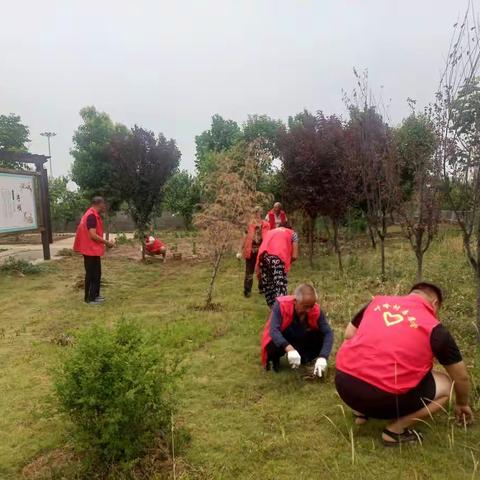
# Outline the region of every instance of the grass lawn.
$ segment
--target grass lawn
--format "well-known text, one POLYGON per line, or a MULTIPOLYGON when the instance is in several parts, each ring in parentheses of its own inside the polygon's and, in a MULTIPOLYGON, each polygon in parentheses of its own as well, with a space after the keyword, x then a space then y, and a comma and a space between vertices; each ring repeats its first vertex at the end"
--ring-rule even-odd
MULTIPOLYGON (((351 416, 338 397, 333 386, 333 368, 326 382, 305 382, 300 373, 285 368, 278 374, 262 371, 259 359, 259 338, 267 312, 263 297, 255 294, 249 300, 242 297, 243 265, 232 258, 224 261, 215 293, 215 301, 221 303, 221 311, 204 313, 191 308, 202 302, 211 268, 206 262, 172 262, 145 265, 118 257, 105 259, 103 266, 108 302, 100 307, 87 307, 82 302, 82 293, 73 287, 84 271, 81 258, 71 257, 47 266, 44 273, 25 277, 0 276, 0 358, 2 369, 0 380, 0 480, 23 479, 22 468, 51 450, 64 447, 69 441, 70 424, 55 408, 51 387, 50 373, 67 347, 59 346, 57 340, 65 334, 74 336, 78 328, 97 323, 110 325, 122 317, 133 318, 155 333, 161 346, 180 355, 185 368, 179 391, 176 424, 189 432, 192 441, 178 452, 180 468, 176 478, 193 479, 430 479, 480 479, 480 427, 476 425, 466 430, 454 427, 445 413, 421 426, 426 438, 423 446, 386 450, 379 441, 383 422, 372 422, 362 427, 354 426, 351 416)), ((378 278, 378 254, 367 248, 367 244, 349 245, 345 257, 346 275, 338 275, 335 256, 322 253, 316 257, 313 270, 303 259, 292 267, 290 287, 301 281, 312 281, 319 289, 322 306, 336 332, 335 352, 341 342, 344 328, 351 317, 374 293, 403 293, 413 281, 415 270, 414 256, 407 243, 396 238, 389 241, 387 252, 388 281, 382 284, 378 278)), ((458 237, 444 234, 433 246, 425 258, 426 277, 443 285, 447 297, 442 319, 456 336, 470 371, 474 386, 473 405, 478 412, 480 405, 480 356, 474 340, 475 301, 473 280, 458 237)))

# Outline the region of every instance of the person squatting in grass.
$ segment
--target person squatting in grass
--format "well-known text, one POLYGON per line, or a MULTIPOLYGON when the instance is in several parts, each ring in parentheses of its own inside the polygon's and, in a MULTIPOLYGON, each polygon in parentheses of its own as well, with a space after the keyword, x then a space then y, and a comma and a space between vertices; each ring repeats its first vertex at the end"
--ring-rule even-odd
POLYGON ((362 424, 370 417, 389 421, 382 434, 383 443, 388 446, 403 443, 422 441, 422 434, 408 427, 441 410, 450 397, 453 383, 456 399, 455 413, 458 422, 469 424, 474 420, 469 404, 470 389, 468 373, 457 344, 449 332, 439 321, 438 315, 443 299, 442 291, 434 284, 422 282, 413 286, 409 294, 405 296, 377 296, 353 318, 347 327, 344 341, 336 355, 336 388, 341 398, 353 411, 357 424, 362 424), (432 370, 434 357, 445 367, 447 374, 432 370))
POLYGON ((325 373, 327 366, 327 361, 333 346, 334 336, 326 317, 319 307, 317 294, 314 287, 308 284, 301 284, 296 288, 293 296, 282 296, 277 298, 264 329, 261 348, 262 363, 266 370, 278 371, 280 363, 280 358, 286 354, 288 363, 294 368, 315 361, 313 375, 320 377, 325 373))
POLYGON ((145 250, 147 255, 154 256, 161 255, 164 262, 166 259, 166 245, 160 240, 151 235, 145 235, 144 240, 145 238, 145 250))
POLYGON ((85 290, 84 301, 88 304, 97 305, 105 301, 104 297, 100 296, 101 274, 101 258, 105 252, 105 246, 110 248, 114 246, 114 242, 103 239, 103 224, 101 214, 105 213, 107 208, 105 200, 101 197, 97 196, 92 199, 91 205, 82 217, 77 228, 73 249, 82 254, 84 258, 85 276, 85 290))
MULTIPOLYGON (((247 226, 246 234, 242 246, 242 254, 237 254, 237 258, 243 257, 245 261, 244 296, 246 297, 250 297, 252 289, 256 263, 259 250, 263 237, 270 228, 269 223, 266 221, 262 220, 262 212, 260 207, 255 207, 254 216, 247 226)), ((259 293, 264 293, 262 285, 261 278, 259 278, 258 287, 259 285, 259 293)))
POLYGON ((258 254, 256 268, 265 296, 267 305, 272 308, 277 297, 287 295, 288 280, 287 275, 291 267, 291 263, 297 260, 299 252, 298 249, 298 234, 287 224, 283 224, 278 228, 266 232, 262 241, 258 254))

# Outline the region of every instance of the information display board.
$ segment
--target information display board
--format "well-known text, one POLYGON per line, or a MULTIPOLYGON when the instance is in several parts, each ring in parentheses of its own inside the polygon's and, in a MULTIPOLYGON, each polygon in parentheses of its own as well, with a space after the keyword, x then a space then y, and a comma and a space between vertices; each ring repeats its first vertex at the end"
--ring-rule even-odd
POLYGON ((39 228, 37 214, 37 203, 35 175, 0 172, 0 233, 16 232, 21 231, 35 230, 39 228))

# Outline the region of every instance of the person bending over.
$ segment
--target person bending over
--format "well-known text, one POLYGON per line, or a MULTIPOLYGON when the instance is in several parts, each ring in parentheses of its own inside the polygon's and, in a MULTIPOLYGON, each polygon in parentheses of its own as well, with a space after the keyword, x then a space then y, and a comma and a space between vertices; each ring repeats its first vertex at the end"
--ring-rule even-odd
POLYGON ((362 424, 370 417, 389 421, 382 434, 383 443, 388 446, 420 441, 423 435, 409 428, 416 422, 427 419, 440 410, 449 399, 453 383, 456 399, 455 414, 459 422, 469 423, 474 419, 469 404, 469 377, 457 344, 451 335, 438 319, 438 312, 443 300, 442 290, 435 285, 425 281, 413 286, 409 294, 405 296, 377 296, 353 318, 347 327, 344 341, 336 355, 336 388, 343 401, 352 408, 357 424, 362 424), (432 370, 434 357, 444 366, 447 374, 432 370))
POLYGON ((298 257, 298 237, 297 233, 293 231, 289 225, 285 224, 278 228, 267 231, 264 235, 257 257, 256 269, 265 295, 267 304, 271 309, 277 297, 287 295, 288 280, 287 275, 290 269, 291 263, 295 261, 298 257))
POLYGON ((317 294, 313 286, 306 284, 301 284, 296 288, 293 296, 284 296, 277 298, 264 329, 262 341, 262 363, 266 370, 271 370, 278 371, 281 357, 286 355, 288 362, 292 368, 315 361, 313 374, 321 378, 327 368, 327 361, 332 349, 334 337, 326 317, 319 307, 317 294))

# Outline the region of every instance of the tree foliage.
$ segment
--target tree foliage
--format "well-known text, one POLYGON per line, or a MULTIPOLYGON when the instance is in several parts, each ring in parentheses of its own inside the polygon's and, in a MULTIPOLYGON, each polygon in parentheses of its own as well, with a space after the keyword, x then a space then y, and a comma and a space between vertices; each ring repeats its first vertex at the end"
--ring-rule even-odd
POLYGON ((53 179, 49 179, 50 208, 54 229, 58 231, 63 231, 67 223, 77 220, 80 214, 87 208, 88 204, 85 198, 81 196, 79 192, 70 190, 68 186, 70 178, 66 176, 62 176, 53 179))
POLYGON ((296 116, 297 120, 289 122, 289 130, 281 135, 281 146, 284 182, 288 187, 286 196, 290 206, 303 210, 310 220, 309 228, 310 262, 313 255, 313 229, 316 218, 320 215, 330 218, 334 227, 334 246, 338 256, 340 269, 342 269, 341 254, 338 238, 338 231, 340 223, 349 208, 353 190, 353 179, 347 167, 345 159, 345 136, 344 127, 340 119, 335 116, 325 117, 321 111, 315 116, 306 111, 296 116))
POLYGON ((113 139, 110 155, 115 174, 114 182, 119 188, 122 198, 128 203, 128 210, 133 219, 142 242, 155 210, 163 201, 165 184, 178 167, 181 154, 174 139, 167 140, 163 134, 159 134, 157 138, 153 132, 134 126, 129 133, 117 136, 113 139))
POLYGON ((185 170, 181 170, 173 175, 168 181, 165 186, 165 197, 164 202, 166 207, 172 213, 180 215, 184 221, 186 229, 190 229, 192 226, 193 216, 199 205, 201 200, 199 183, 195 177, 185 170))
MULTIPOLYGON (((20 116, 19 116, 12 113, 8 115, 0 115, 0 151, 13 152, 27 152, 28 150, 27 144, 30 142, 29 133, 30 135, 29 129, 26 125, 22 124, 20 116)), ((16 162, 12 162, 0 161, 0 167, 7 168, 18 168, 23 167, 16 162)))
POLYGON ((401 192, 400 201, 397 210, 402 225, 416 256, 417 262, 417 280, 420 281, 423 275, 423 257, 437 232, 440 215, 440 170, 435 155, 437 141, 434 126, 429 117, 424 114, 417 114, 413 112, 395 132, 395 140, 397 152, 397 160, 401 173, 401 192))
POLYGON ((226 120, 221 116, 216 114, 212 116, 210 129, 205 131, 199 135, 195 137, 196 149, 196 156, 195 165, 199 176, 203 178, 215 169, 216 165, 215 159, 217 158, 214 154, 220 152, 225 151, 232 147, 240 137, 241 132, 240 128, 236 122, 232 120, 226 120))
POLYGON ((119 176, 110 160, 110 144, 115 136, 121 136, 126 134, 127 128, 120 124, 114 124, 109 115, 103 112, 98 112, 94 106, 82 108, 80 114, 83 123, 76 130, 73 137, 73 146, 71 153, 74 159, 72 167, 72 179, 80 188, 83 195, 88 199, 98 195, 103 196, 108 202, 110 212, 118 211, 123 200, 120 190, 115 182, 119 176))
POLYGON ((201 210, 195 217, 195 223, 197 227, 205 231, 211 251, 213 262, 212 274, 206 294, 205 308, 210 310, 213 306, 212 300, 214 285, 219 269, 221 260, 226 251, 232 246, 232 242, 240 236, 248 219, 252 216, 256 205, 266 203, 266 195, 256 189, 256 185, 258 181, 258 171, 257 164, 259 152, 255 152, 255 143, 249 148, 241 166, 235 157, 238 153, 235 149, 215 154, 215 162, 219 167, 206 180, 204 184, 205 192, 201 210))

